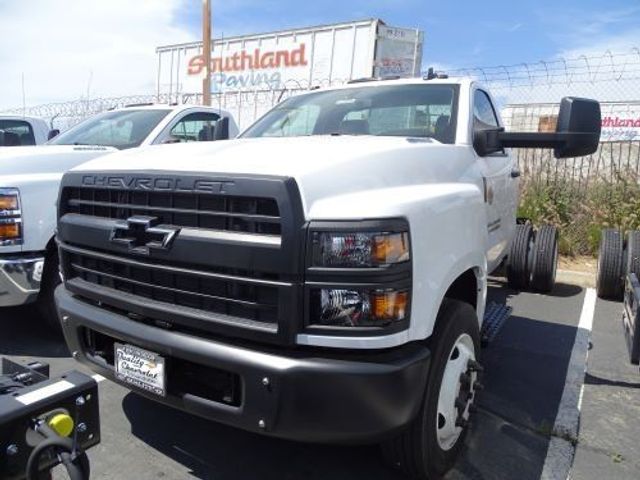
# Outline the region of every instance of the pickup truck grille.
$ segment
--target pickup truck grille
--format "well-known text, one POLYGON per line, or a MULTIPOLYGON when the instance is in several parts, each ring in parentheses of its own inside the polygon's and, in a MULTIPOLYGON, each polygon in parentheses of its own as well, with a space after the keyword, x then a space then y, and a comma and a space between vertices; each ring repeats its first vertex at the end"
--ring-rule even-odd
POLYGON ((280 217, 277 202, 272 198, 167 192, 157 191, 136 191, 104 188, 84 187, 79 188, 67 187, 62 192, 62 213, 75 213, 113 219, 126 219, 135 215, 153 216, 158 218, 160 223, 176 226, 266 234, 280 234, 280 217))
POLYGON ((133 262, 110 256, 81 253, 76 249, 70 249, 67 260, 71 268, 73 277, 100 286, 157 301, 200 310, 208 313, 219 314, 245 320, 245 324, 258 323, 273 324, 277 323, 278 303, 278 289, 270 280, 266 279, 244 276, 222 273, 214 274, 207 272, 174 268, 137 261, 133 262))
POLYGON ((291 179, 278 177, 203 179, 198 175, 166 175, 144 174, 145 186, 160 178, 165 186, 168 179, 185 186, 200 182, 225 184, 224 191, 153 191, 125 187, 135 183, 135 175, 114 177, 121 183, 112 187, 108 177, 71 172, 64 175, 59 202, 58 240, 61 267, 67 289, 77 296, 138 321, 203 336, 223 335, 273 343, 292 343, 302 315, 302 251, 304 243, 304 218, 297 186, 291 179), (107 178, 105 185, 85 184, 86 179, 107 178), (174 234, 170 242, 164 243, 161 236, 168 231, 174 234))

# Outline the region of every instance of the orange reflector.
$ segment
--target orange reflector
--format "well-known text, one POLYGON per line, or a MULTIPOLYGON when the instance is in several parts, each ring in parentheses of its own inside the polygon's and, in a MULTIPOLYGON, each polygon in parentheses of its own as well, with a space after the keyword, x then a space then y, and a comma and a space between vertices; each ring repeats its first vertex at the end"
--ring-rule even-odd
POLYGON ((21 233, 20 230, 20 224, 16 223, 0 223, 0 240, 7 240, 20 238, 21 233))
POLYGON ((408 233, 396 233, 390 234, 376 235, 374 238, 372 252, 373 259, 379 264, 385 264, 396 263, 408 260, 409 258, 409 246, 408 233))
POLYGON ((18 200, 17 195, 0 195, 0 210, 18 210, 18 200))
POLYGON ((376 292, 371 295, 371 306, 372 316, 378 320, 402 320, 405 316, 408 303, 408 292, 404 291, 402 292, 393 291, 389 292, 376 292))

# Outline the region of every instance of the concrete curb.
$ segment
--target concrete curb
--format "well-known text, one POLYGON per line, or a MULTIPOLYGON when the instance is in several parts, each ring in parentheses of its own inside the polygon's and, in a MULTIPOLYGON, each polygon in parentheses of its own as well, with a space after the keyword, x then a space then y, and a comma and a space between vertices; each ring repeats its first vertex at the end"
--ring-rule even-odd
POLYGON ((556 281, 562 283, 579 286, 583 287, 588 288, 588 287, 595 288, 596 279, 594 274, 586 272, 559 269, 557 270, 556 281))

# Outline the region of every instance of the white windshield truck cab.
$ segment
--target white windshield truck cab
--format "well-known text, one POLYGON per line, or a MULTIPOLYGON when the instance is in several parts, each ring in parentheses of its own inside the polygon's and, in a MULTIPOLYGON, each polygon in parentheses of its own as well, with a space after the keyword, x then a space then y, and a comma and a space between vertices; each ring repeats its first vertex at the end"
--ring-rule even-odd
POLYGON ((557 249, 554 229, 543 226, 534 237, 530 224, 517 225, 518 170, 508 147, 555 148, 556 157, 587 154, 597 147, 600 126, 598 102, 573 98, 563 99, 556 133, 505 133, 489 92, 472 80, 429 78, 361 82, 303 94, 282 102, 234 140, 210 145, 163 146, 111 155, 82 165, 64 175, 59 196, 58 241, 64 283, 55 292, 65 338, 75 358, 102 374, 162 403, 250 431, 307 442, 382 443, 386 457, 415 478, 436 478, 450 467, 462 442, 479 383, 479 344, 487 291, 487 276, 506 261, 511 285, 547 290, 553 286, 557 249))
MULTIPOLYGON (((53 292, 59 281, 57 255, 54 239, 56 220, 56 203, 61 177, 67 170, 86 161, 119 150, 158 144, 212 139, 216 134, 213 128, 221 118, 226 118, 218 132, 218 137, 237 136, 237 126, 228 113, 212 107, 155 105, 151 106, 133 106, 110 111, 88 119, 44 145, 0 148, 0 306, 16 306, 36 301, 47 321, 53 326, 60 328, 53 300, 53 292)), ((26 121, 21 117, 6 124, 5 139, 30 135, 24 125, 15 123, 26 121)), ((34 127, 35 143, 46 140, 46 124, 34 127)), ((0 128, 4 125, 0 117, 0 128)))
POLYGON ((0 115, 0 147, 19 146, 30 146, 43 144, 55 136, 58 132, 57 130, 50 130, 45 120, 36 117, 5 115, 0 115))

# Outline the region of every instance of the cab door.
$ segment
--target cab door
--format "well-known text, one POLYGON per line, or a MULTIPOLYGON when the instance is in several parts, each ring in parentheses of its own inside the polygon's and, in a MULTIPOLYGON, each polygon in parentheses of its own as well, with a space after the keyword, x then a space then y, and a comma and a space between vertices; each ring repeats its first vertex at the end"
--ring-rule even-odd
MULTIPOLYGON (((517 202, 518 178, 519 174, 515 168, 514 159, 508 151, 500 151, 481 157, 475 152, 476 157, 482 177, 486 214, 488 239, 487 252, 488 270, 492 271, 496 268, 507 254, 510 242, 515 230, 517 202)), ((472 129, 499 128, 501 124, 493 102, 489 94, 480 88, 476 88, 473 92, 473 104, 472 129)))

